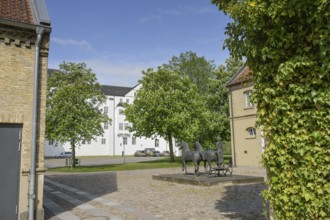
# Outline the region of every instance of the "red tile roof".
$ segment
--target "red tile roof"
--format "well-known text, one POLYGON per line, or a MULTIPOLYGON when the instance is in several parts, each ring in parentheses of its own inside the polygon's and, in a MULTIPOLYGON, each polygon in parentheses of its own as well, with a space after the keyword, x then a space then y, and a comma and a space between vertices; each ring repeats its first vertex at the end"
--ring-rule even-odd
POLYGON ((16 21, 33 24, 35 23, 32 12, 30 2, 29 0, 0 0, 0 18, 3 18, 16 21))
POLYGON ((231 86, 232 85, 241 83, 245 81, 251 80, 252 78, 251 73, 250 75, 251 71, 249 68, 250 67, 244 66, 246 67, 242 67, 232 78, 227 84, 227 86, 231 86))

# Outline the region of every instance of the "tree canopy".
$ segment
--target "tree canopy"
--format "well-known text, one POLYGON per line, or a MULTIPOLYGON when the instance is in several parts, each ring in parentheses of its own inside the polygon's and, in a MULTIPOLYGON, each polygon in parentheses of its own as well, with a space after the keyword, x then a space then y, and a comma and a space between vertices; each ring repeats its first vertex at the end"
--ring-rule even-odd
POLYGON ((105 97, 101 90, 101 87, 91 69, 87 69, 85 63, 69 63, 63 62, 60 66, 59 70, 54 71, 48 80, 47 96, 46 129, 46 137, 50 140, 55 140, 61 143, 70 142, 74 160, 75 156, 75 148, 77 144, 84 140, 91 140, 95 136, 101 135, 103 132, 102 123, 109 123, 110 119, 99 110, 100 105, 105 101, 105 97))
POLYGON ((207 92, 208 82, 209 78, 212 78, 215 67, 213 61, 207 61, 204 56, 200 57, 195 53, 191 51, 186 51, 188 52, 180 53, 179 57, 173 56, 171 60, 167 64, 163 64, 163 67, 172 71, 178 72, 182 76, 188 76, 192 81, 192 82, 196 84, 200 92, 207 92))
POLYGON ((258 116, 258 124, 267 139, 267 147, 263 155, 263 163, 267 170, 268 176, 268 189, 263 192, 263 196, 269 201, 277 219, 324 219, 329 218, 330 185, 329 180, 330 170, 329 166, 330 150, 330 70, 330 39, 329 35, 330 29, 329 19, 330 15, 330 5, 328 0, 271 0, 267 1, 257 0, 238 1, 234 0, 214 0, 210 1, 232 17, 232 22, 227 25, 226 32, 228 36, 225 43, 233 56, 244 57, 253 74, 255 84, 253 94, 257 106, 258 116))
POLYGON ((205 99, 206 111, 202 116, 205 123, 203 127, 201 127, 194 140, 199 140, 206 148, 210 148, 214 147, 218 137, 220 137, 225 141, 229 141, 230 137, 229 112, 228 105, 228 92, 226 85, 230 78, 235 74, 237 70, 243 66, 243 63, 240 59, 231 57, 227 59, 225 65, 221 65, 217 68, 213 61, 208 61, 204 56, 199 56, 195 53, 191 51, 182 52, 179 56, 173 56, 171 60, 167 63, 162 65, 163 68, 178 72, 180 76, 188 76, 197 87, 200 94, 205 99))
POLYGON ((242 60, 235 58, 231 57, 226 60, 225 65, 220 65, 213 73, 214 77, 208 79, 208 89, 205 97, 207 108, 210 113, 210 119, 207 125, 207 129, 201 136, 200 140, 206 145, 213 145, 217 141, 218 136, 224 141, 229 141, 230 139, 229 109, 229 100, 228 98, 229 92, 226 85, 231 78, 244 64, 242 60))
POLYGON ((158 135, 166 139, 169 143, 170 152, 172 161, 174 160, 173 151, 173 138, 188 141, 194 141, 201 126, 201 115, 205 114, 206 110, 204 101, 196 86, 188 76, 180 76, 179 73, 161 67, 157 70, 149 69, 143 73, 143 77, 140 81, 141 86, 136 95, 133 104, 127 105, 124 111, 127 120, 133 124, 132 131, 135 131, 137 136, 153 137, 154 135, 158 135))

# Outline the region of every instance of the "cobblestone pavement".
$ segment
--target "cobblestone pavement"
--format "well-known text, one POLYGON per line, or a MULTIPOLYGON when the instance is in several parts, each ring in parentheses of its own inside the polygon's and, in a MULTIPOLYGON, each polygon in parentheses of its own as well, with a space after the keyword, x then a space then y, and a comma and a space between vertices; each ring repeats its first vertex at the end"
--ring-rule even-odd
MULTIPOLYGON (((130 171, 110 172, 80 174, 61 174, 47 173, 45 177, 44 197, 45 219, 58 220, 93 219, 98 220, 109 219, 113 220, 154 219, 174 220, 179 219, 185 220, 204 219, 245 219, 250 220, 265 219, 263 215, 263 204, 260 192, 265 188, 265 184, 226 185, 208 186, 210 187, 180 184, 151 179, 153 174, 158 174, 181 173, 180 168, 165 169, 141 170, 130 171)), ((265 171, 260 168, 251 168, 235 168, 233 173, 237 174, 259 176, 265 176, 265 171)))

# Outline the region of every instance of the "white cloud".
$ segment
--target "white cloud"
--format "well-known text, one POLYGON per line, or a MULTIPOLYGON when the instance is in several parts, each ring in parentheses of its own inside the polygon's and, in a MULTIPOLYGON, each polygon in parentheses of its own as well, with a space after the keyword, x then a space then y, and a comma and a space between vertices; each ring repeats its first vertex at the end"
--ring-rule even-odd
POLYGON ((52 37, 51 42, 54 43, 64 46, 72 46, 79 47, 86 50, 92 50, 92 46, 91 45, 88 41, 84 40, 79 40, 67 39, 53 38, 52 37))
POLYGON ((177 9, 172 9, 168 10, 158 9, 159 14, 164 15, 169 15, 173 16, 180 15, 183 13, 179 10, 177 9))
POLYGON ((155 68, 160 64, 157 62, 150 62, 146 63, 138 62, 114 63, 108 60, 102 60, 96 59, 92 60, 86 61, 87 64, 93 71, 97 76, 99 82, 104 85, 132 86, 137 85, 139 80, 142 78, 142 71, 151 68, 155 68))
POLYGON ((190 6, 186 6, 184 7, 180 7, 180 10, 186 13, 199 14, 205 14, 217 12, 217 11, 213 9, 209 6, 204 6, 199 8, 195 8, 190 6))
MULTIPOLYGON (((156 68, 163 62, 143 62, 145 63, 139 62, 127 62, 123 63, 123 62, 119 63, 111 62, 111 60, 100 58, 85 60, 66 60, 66 62, 73 62, 77 63, 82 62, 86 63, 87 68, 91 68, 96 75, 99 83, 103 85, 129 86, 134 86, 138 84, 138 82, 142 77, 142 71, 151 68, 156 68)), ((58 69, 59 64, 63 62, 58 60, 54 60, 49 63, 49 68, 58 69)))
POLYGON ((196 8, 189 6, 180 6, 180 7, 173 9, 159 9, 157 10, 157 14, 152 14, 141 17, 138 19, 138 23, 144 23, 155 20, 159 20, 167 16, 177 16, 187 14, 204 14, 213 13, 217 11, 213 9, 209 6, 205 6, 200 8, 196 8))

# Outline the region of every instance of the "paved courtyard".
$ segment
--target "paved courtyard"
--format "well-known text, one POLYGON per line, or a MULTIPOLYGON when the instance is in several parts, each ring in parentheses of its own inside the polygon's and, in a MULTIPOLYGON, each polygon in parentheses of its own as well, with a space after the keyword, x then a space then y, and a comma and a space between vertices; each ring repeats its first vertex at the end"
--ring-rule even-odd
MULTIPOLYGON (((174 173, 181 173, 180 168, 172 168, 168 169, 139 170, 131 171, 109 172, 81 174, 63 174, 47 173, 45 177, 44 202, 46 219, 58 220, 93 219, 109 219, 113 220, 126 219, 167 219, 171 220, 182 219, 249 219, 253 220, 260 219, 265 219, 262 214, 263 210, 263 204, 260 192, 265 188, 264 184, 227 185, 205 186, 198 186, 167 182, 159 180, 153 180, 151 175, 174 173)), ((258 168, 238 168, 233 171, 237 174, 260 176, 265 176, 265 170, 258 168)))

